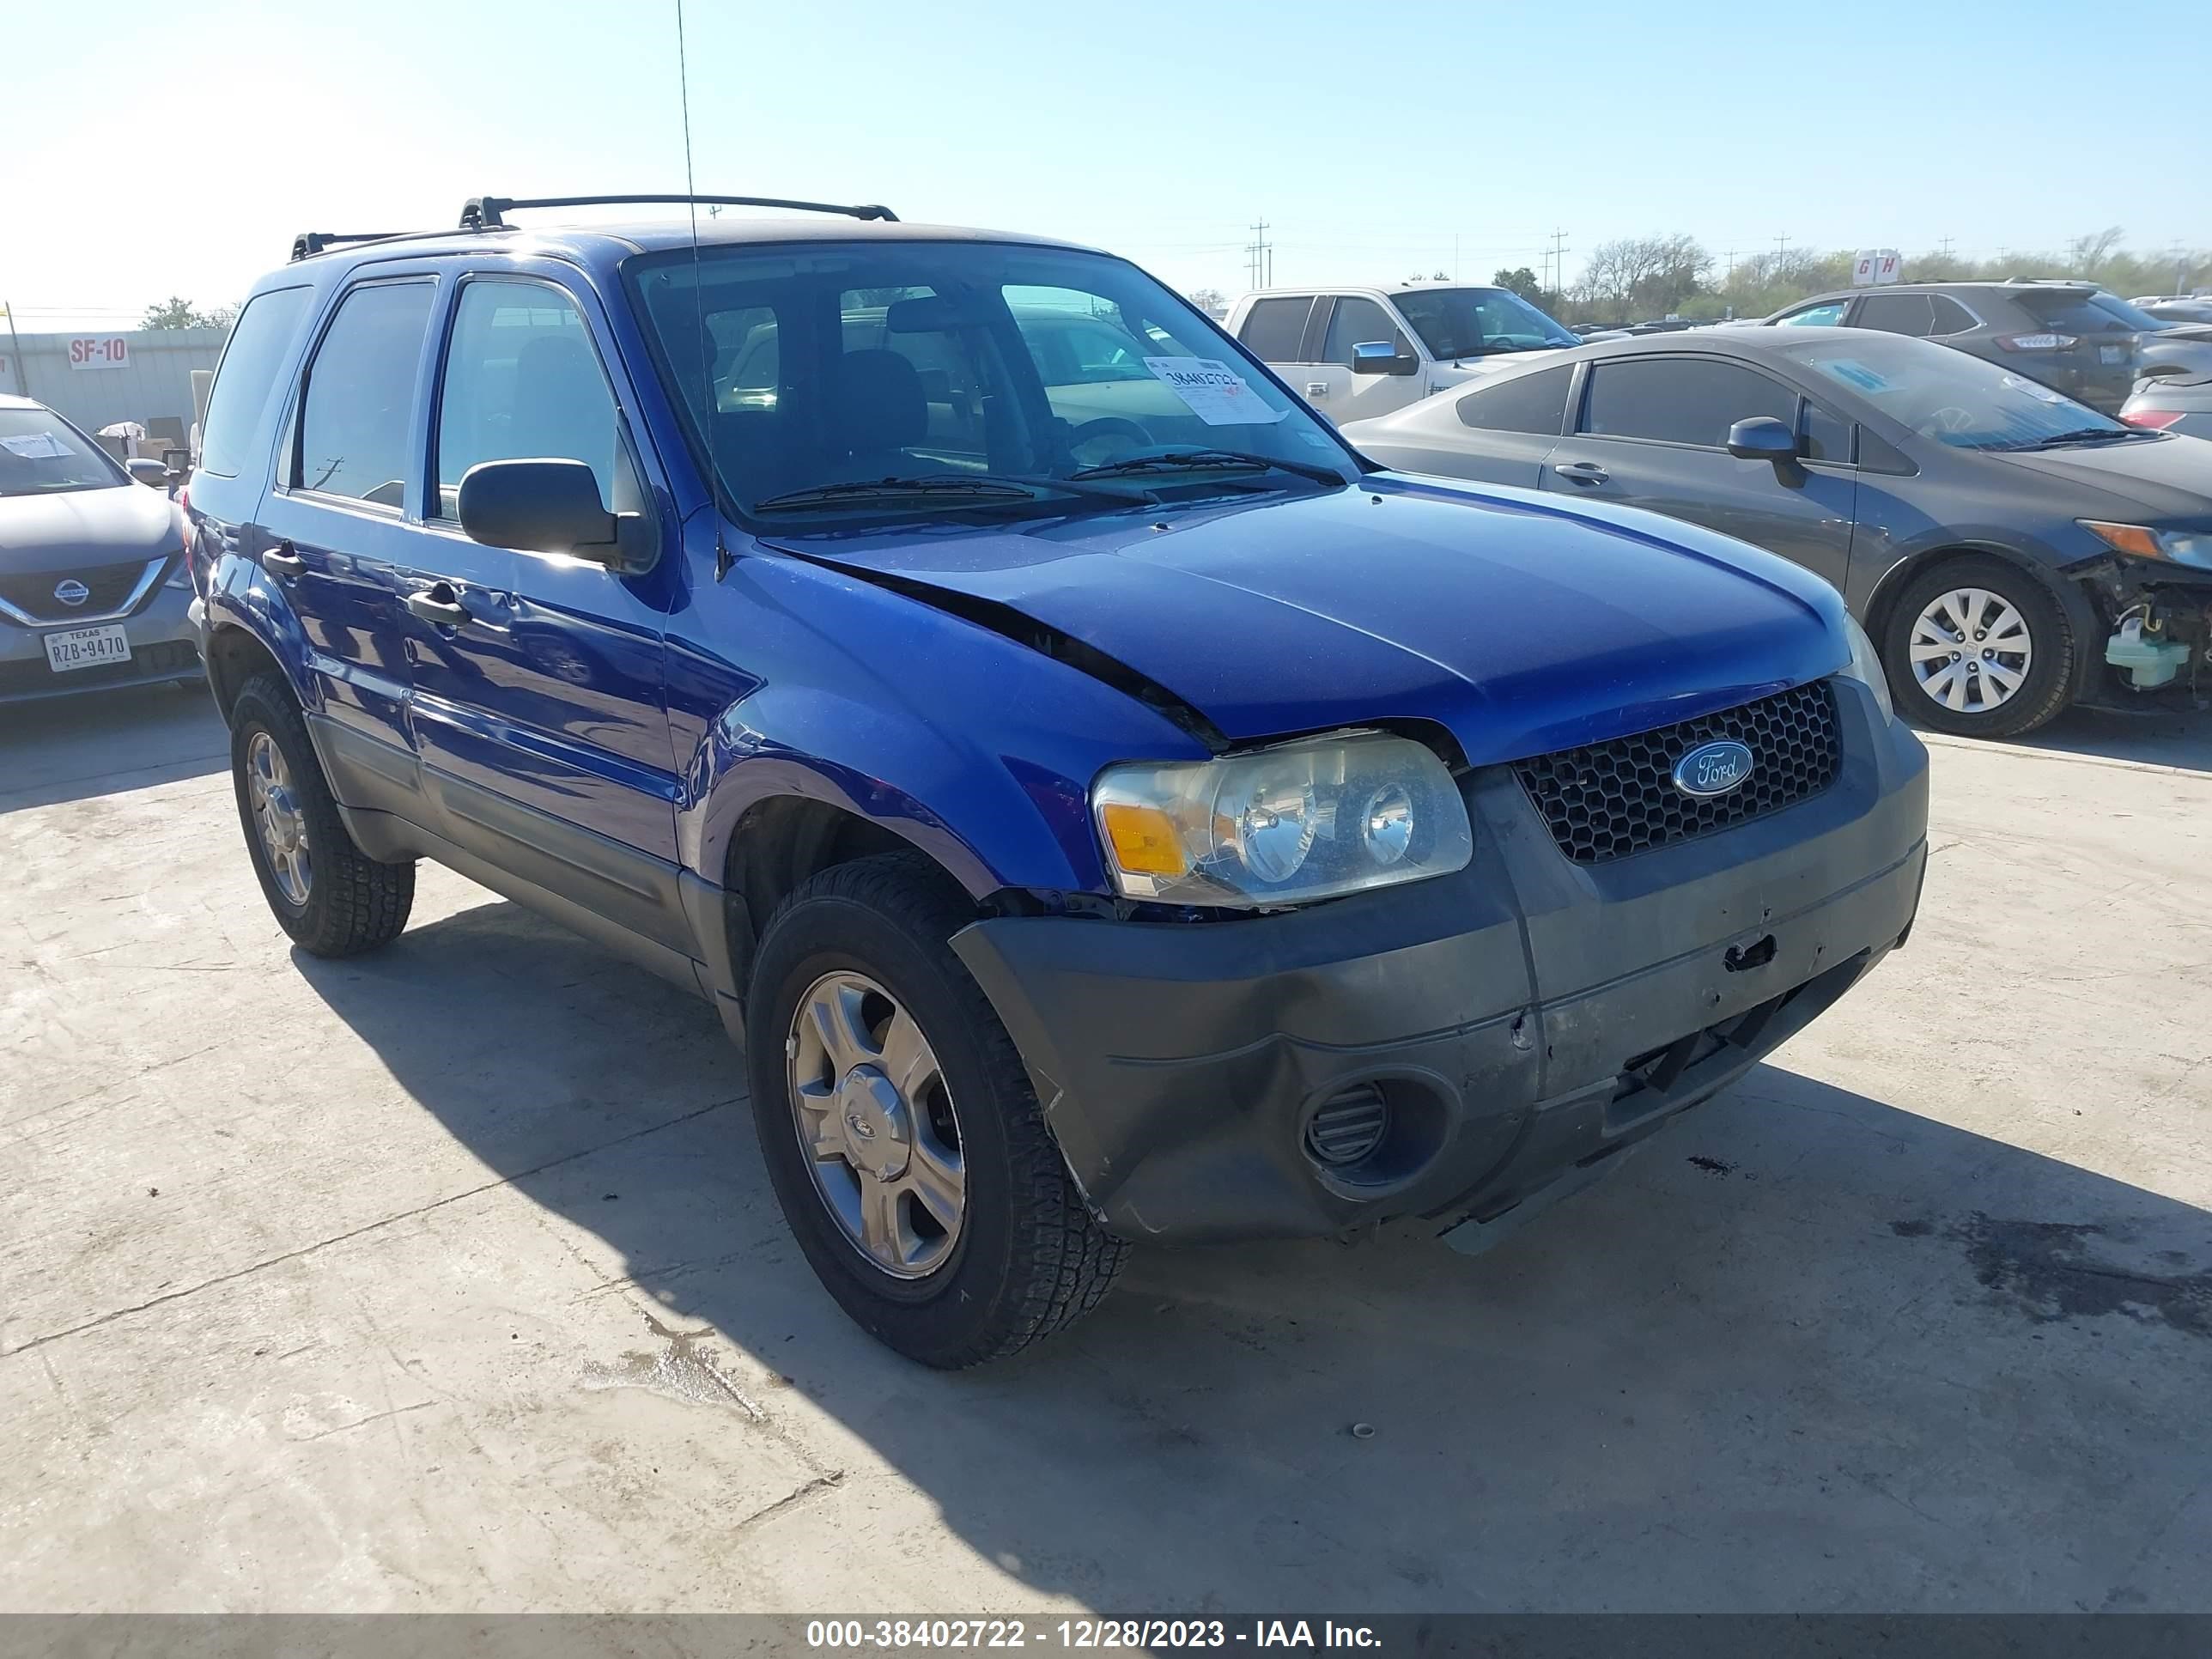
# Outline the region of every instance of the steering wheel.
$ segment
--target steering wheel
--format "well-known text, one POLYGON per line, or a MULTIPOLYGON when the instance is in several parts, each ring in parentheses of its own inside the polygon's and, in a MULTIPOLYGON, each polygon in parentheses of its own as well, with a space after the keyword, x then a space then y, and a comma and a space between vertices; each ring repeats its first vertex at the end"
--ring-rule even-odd
POLYGON ((1939 440, 1945 434, 1960 434, 1974 430, 1974 418, 1969 412, 1956 406, 1942 406, 1933 410, 1916 428, 1918 435, 1939 440))
POLYGON ((1069 455, 1081 465, 1093 465, 1118 458, 1118 449, 1151 444, 1151 434, 1135 422, 1122 417, 1105 416, 1085 421, 1074 427, 1068 437, 1069 455), (1117 445, 1102 453, 1082 453, 1086 447, 1101 445, 1117 445))

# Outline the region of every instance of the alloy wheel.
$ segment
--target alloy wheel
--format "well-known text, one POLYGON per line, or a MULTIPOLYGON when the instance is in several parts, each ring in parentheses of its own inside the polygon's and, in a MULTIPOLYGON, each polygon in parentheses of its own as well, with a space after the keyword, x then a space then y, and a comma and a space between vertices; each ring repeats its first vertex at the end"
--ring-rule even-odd
POLYGON ((304 908, 312 890, 313 861, 305 814, 281 750, 268 732, 256 732, 247 753, 247 781, 252 808, 274 881, 289 904, 304 908))
POLYGON ((794 1125, 819 1194, 850 1243, 876 1268, 897 1279, 921 1279, 946 1262, 958 1241, 966 1210, 965 1172, 958 1122, 939 1063, 916 1021, 880 984, 861 974, 837 971, 817 980, 799 1000, 786 1042, 787 1073, 794 1125))

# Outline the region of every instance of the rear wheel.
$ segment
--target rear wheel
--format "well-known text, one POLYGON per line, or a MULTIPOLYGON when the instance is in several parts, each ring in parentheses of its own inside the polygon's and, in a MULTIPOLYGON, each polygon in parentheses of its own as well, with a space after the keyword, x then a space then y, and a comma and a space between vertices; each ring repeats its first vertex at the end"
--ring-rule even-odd
POLYGON ((1072 1322, 1104 1297, 1126 1252, 1091 1216, 1041 1113, 1025 1069, 994 1012, 947 942, 974 915, 943 876, 919 856, 896 853, 834 867, 802 885, 774 915, 756 957, 747 1010, 747 1066, 757 1130, 778 1200, 811 1267, 848 1316, 891 1348, 924 1364, 950 1370, 1009 1355, 1072 1322))
POLYGON ((309 739, 300 709, 283 680, 265 672, 247 681, 231 710, 234 784, 247 848, 270 909, 287 933, 306 951, 326 957, 361 954, 386 944, 404 929, 416 884, 413 863, 386 863, 367 857, 346 831, 309 739))
POLYGON ((1891 611, 1881 653, 1898 711, 1923 726, 1960 735, 1994 738, 2020 735, 2047 723, 2068 703, 2073 682, 2076 645, 2063 608, 2044 583, 2024 568, 1994 556, 1979 555, 1948 559, 1912 580, 1891 611))

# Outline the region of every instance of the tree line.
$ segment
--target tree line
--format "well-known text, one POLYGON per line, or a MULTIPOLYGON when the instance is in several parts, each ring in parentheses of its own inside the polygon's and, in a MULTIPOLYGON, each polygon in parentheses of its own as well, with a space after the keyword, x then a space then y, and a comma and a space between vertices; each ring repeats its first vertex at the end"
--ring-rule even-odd
MULTIPOLYGON (((1575 282, 1563 291, 1546 291, 1528 267, 1498 271, 1495 284, 1514 289, 1565 322, 1620 324, 1676 316, 1697 319, 1763 316, 1813 294, 1850 287, 1854 250, 1786 249, 1741 257, 1732 264, 1717 258, 1692 235, 1677 234, 1612 240, 1594 248, 1575 282)), ((2074 237, 2060 251, 2017 252, 1978 260, 1933 251, 1903 257, 1902 277, 1910 282, 1989 281, 2015 277, 2069 277, 2093 281, 2123 297, 2182 292, 2212 281, 2212 248, 2137 252, 2125 248, 2121 228, 2113 227, 2074 237)))

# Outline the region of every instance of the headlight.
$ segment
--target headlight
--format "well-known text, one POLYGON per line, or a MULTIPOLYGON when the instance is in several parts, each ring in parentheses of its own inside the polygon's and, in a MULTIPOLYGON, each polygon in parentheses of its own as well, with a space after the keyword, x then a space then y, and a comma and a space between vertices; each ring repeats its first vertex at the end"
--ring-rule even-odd
POLYGON ((1885 673, 1872 641, 1862 625, 1847 613, 1844 620, 1851 650, 1850 660, 1842 673, 1867 685, 1876 701, 1886 726, 1894 721, 1893 701, 1885 673))
POLYGON ((2212 569, 2212 529, 2162 530, 2148 526, 2083 520, 2077 522, 2115 550, 2136 556, 2163 560, 2198 568, 2212 569))
POLYGON ((1472 858, 1472 834, 1460 792, 1441 760, 1421 743, 1376 732, 1351 732, 1212 762, 1116 766, 1103 774, 1092 789, 1092 809, 1116 888, 1126 896, 1175 903, 1246 908, 1297 903, 1460 871, 1472 858))

